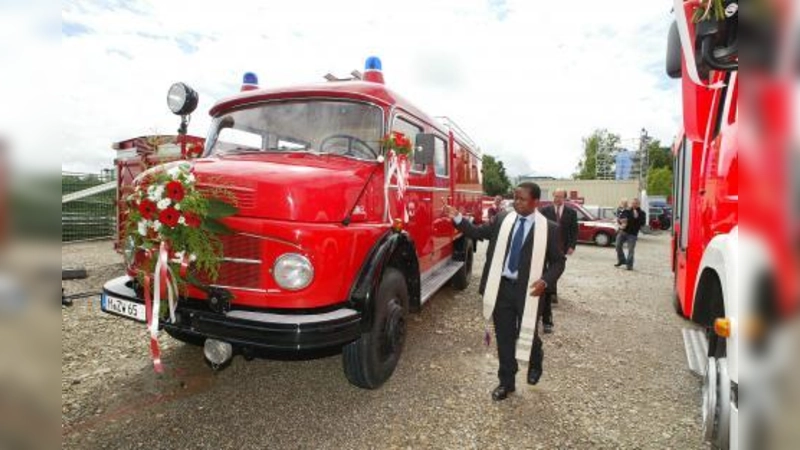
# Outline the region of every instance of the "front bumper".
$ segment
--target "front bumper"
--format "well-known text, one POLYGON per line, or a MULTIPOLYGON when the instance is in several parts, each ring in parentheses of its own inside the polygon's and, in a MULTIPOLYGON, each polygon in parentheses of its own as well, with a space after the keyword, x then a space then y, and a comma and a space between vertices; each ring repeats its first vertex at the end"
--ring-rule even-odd
MULTIPOLYGON (((234 309, 224 314, 211 311, 204 302, 181 299, 176 312, 176 323, 163 322, 160 326, 168 331, 175 331, 189 336, 211 338, 228 342, 236 346, 248 347, 279 351, 295 351, 312 350, 340 346, 356 340, 361 335, 361 313, 353 309, 343 308, 319 313, 297 314, 282 314, 234 309)), ((103 288, 103 294, 144 305, 144 301, 133 290, 130 277, 124 276, 108 281, 103 288)), ((115 313, 102 309, 109 314, 115 313)))

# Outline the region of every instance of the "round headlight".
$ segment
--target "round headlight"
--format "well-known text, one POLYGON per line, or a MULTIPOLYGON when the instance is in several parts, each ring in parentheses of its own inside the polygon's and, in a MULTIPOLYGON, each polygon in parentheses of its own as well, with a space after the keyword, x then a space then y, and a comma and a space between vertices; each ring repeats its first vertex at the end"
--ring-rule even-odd
POLYGON ((172 85, 168 91, 167 100, 169 109, 176 115, 186 115, 191 113, 196 109, 199 98, 197 92, 184 83, 179 82, 172 85))
POLYGON ((313 279, 314 274, 312 265, 308 259, 300 254, 289 253, 281 256, 277 259, 273 267, 273 276, 278 285, 285 289, 292 290, 298 290, 307 287, 313 279))

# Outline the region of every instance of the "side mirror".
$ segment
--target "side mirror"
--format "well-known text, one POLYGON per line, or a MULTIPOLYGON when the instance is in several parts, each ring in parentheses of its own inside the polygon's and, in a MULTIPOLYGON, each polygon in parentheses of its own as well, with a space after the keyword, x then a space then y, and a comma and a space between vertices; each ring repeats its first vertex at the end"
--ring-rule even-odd
POLYGON ((416 135, 415 141, 414 162, 415 165, 432 165, 434 158, 434 154, 435 142, 434 135, 429 133, 421 133, 416 135))
POLYGON ((677 22, 673 21, 669 31, 668 40, 666 59, 666 72, 669 77, 675 79, 680 79, 682 75, 682 52, 680 38, 677 25, 677 22))

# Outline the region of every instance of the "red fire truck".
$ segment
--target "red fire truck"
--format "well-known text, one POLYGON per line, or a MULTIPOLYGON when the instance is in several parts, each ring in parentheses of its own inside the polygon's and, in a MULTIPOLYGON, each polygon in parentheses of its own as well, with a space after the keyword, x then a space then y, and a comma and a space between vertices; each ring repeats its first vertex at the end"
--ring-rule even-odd
MULTIPOLYGON (((470 281, 475 243, 460 234, 440 208, 444 202, 456 205, 477 223, 481 223, 481 157, 479 148, 451 120, 431 117, 385 86, 380 59, 370 57, 363 78, 275 89, 261 89, 252 73, 246 75, 242 92, 217 102, 210 111, 212 122, 201 157, 191 160, 199 189, 224 186, 235 195, 238 213, 224 221, 234 234, 221 236, 225 253, 216 282, 206 292, 190 287, 187 296, 179 299, 175 321, 163 323, 163 330, 181 341, 204 346, 205 357, 215 366, 223 366, 237 353, 249 358, 276 352, 304 353, 320 349, 341 348, 345 375, 352 384, 364 388, 378 388, 393 374, 405 343, 407 314, 417 312, 445 283, 464 290, 470 281), (388 132, 401 132, 414 143, 407 174, 401 181, 379 143, 388 132)), ((104 285, 103 311, 143 321, 143 290, 134 279, 138 250, 122 243, 129 274, 104 285)), ((173 112, 185 116, 192 111, 182 103, 196 103, 196 93, 181 83, 174 85, 169 98, 173 112)), ((126 164, 119 157, 122 183, 129 183, 135 164, 126 164)))
POLYGON ((791 124, 785 87, 756 67, 747 98, 751 118, 739 121, 738 22, 738 1, 725 1, 724 19, 695 22, 690 19, 698 2, 675 1, 676 20, 670 32, 667 60, 667 73, 682 82, 683 128, 675 144, 674 221, 672 263, 675 276, 675 306, 678 313, 700 326, 684 329, 684 336, 690 368, 703 377, 703 422, 705 438, 715 447, 724 449, 750 445, 743 437, 761 414, 753 413, 754 420, 739 424, 738 386, 740 366, 745 367, 757 343, 766 339, 767 331, 782 318, 788 317, 797 305, 799 268, 792 235, 791 156, 787 145, 791 124), (739 191, 740 178, 749 188, 751 203, 746 205, 740 234, 739 191))

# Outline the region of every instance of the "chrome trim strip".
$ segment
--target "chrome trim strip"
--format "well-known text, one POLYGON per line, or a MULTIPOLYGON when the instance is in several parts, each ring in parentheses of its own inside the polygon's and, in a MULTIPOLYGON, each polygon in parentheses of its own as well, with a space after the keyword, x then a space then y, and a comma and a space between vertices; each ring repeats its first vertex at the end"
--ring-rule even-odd
POLYGON ((230 286, 220 285, 212 285, 214 284, 210 285, 209 286, 218 288, 239 290, 243 291, 261 293, 265 293, 267 292, 263 289, 250 288, 240 287, 230 286))
MULTIPOLYGON (((430 187, 424 186, 407 186, 405 190, 422 191, 450 192, 449 188, 430 187)), ((464 193, 471 194, 484 195, 482 191, 469 190, 459 189, 455 189, 454 192, 457 193, 464 193)), ((389 185, 390 189, 391 188, 397 189, 397 185, 389 185)))
POLYGON ((265 323, 270 323, 293 324, 297 325, 333 321, 358 316, 358 312, 352 309, 343 308, 332 311, 326 313, 301 315, 289 314, 260 313, 252 311, 234 310, 227 313, 226 316, 238 319, 248 320, 265 323))
POLYGON ((243 258, 239 258, 223 257, 222 260, 224 262, 228 262, 246 264, 261 264, 262 262, 261 260, 247 259, 243 258))

